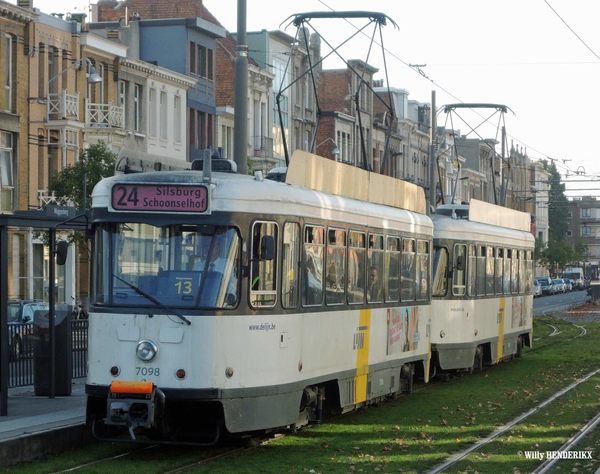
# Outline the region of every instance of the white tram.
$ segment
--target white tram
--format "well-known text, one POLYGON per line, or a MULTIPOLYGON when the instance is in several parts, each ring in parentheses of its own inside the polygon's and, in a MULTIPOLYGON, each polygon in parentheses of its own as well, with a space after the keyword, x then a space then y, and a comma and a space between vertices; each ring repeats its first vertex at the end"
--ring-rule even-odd
POLYGON ((450 205, 440 206, 432 218, 434 223, 434 266, 431 337, 433 360, 432 366, 443 371, 482 369, 483 364, 494 364, 505 358, 520 356, 523 345, 531 346, 532 340, 533 281, 533 257, 535 240, 530 231, 530 215, 525 213, 471 199, 470 205, 450 205))
POLYGON ((123 431, 140 442, 139 434, 163 441, 213 443, 220 438, 286 430, 321 420, 324 410, 345 411, 411 390, 415 371, 428 380, 430 360, 431 285, 430 280, 433 226, 426 214, 422 188, 300 152, 291 159, 286 184, 227 172, 174 171, 123 175, 103 180, 94 188, 91 218, 93 238, 87 392, 87 418, 98 438, 111 439, 123 431))

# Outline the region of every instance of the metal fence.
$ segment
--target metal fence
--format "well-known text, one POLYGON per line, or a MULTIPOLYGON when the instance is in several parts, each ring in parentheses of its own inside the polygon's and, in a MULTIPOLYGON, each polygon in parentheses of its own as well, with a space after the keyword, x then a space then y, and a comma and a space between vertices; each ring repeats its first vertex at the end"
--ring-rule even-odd
MULTIPOLYGON (((47 346, 43 343, 47 342, 47 329, 35 327, 32 323, 9 324, 9 367, 8 388, 27 386, 35 384, 36 371, 44 370, 43 367, 47 365, 49 354, 47 346)), ((57 334, 55 341, 55 356, 66 353, 66 357, 71 359, 71 378, 83 378, 87 376, 87 358, 88 320, 72 320, 67 330, 57 334)), ((56 364, 56 370, 68 370, 69 364, 56 364)))

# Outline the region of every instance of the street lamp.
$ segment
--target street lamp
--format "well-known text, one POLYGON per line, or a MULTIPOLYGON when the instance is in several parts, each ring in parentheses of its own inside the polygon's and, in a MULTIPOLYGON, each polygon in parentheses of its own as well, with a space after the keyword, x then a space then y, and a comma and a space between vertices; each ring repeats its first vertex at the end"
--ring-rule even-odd
POLYGON ((70 70, 78 66, 82 68, 84 61, 89 65, 89 74, 87 80, 88 83, 92 84, 97 83, 102 81, 102 77, 97 73, 95 68, 93 64, 90 59, 86 57, 82 57, 73 62, 71 65, 50 79, 47 84, 49 88, 50 83, 58 77, 70 70))
POLYGON ((47 121, 52 114, 57 114, 64 119, 69 115, 74 115, 79 121, 79 94, 71 95, 67 94, 67 90, 63 87, 60 93, 50 93, 50 85, 54 80, 68 71, 76 67, 80 67, 80 71, 85 61, 89 67, 89 73, 87 79, 87 83, 94 84, 102 81, 102 77, 97 73, 95 67, 88 57, 83 57, 76 60, 68 67, 51 78, 47 84, 47 121))
POLYGON ((334 155, 335 161, 339 161, 337 159, 340 153, 340 151, 338 147, 336 142, 330 137, 320 143, 315 147, 315 151, 320 146, 329 141, 331 141, 333 144, 332 154, 334 155))

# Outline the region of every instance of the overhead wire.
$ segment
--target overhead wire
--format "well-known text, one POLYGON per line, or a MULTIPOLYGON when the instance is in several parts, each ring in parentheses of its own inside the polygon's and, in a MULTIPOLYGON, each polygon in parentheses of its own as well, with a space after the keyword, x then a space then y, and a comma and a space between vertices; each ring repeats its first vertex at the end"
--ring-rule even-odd
MULTIPOLYGON (((463 104, 464 102, 438 83, 438 82, 425 75, 420 68, 408 63, 391 51, 376 42, 374 42, 380 46, 389 55, 411 70, 427 80, 454 99, 463 104)), ((561 20, 567 27, 581 42, 589 50, 599 59, 600 58, 579 36, 547 1, 548 0, 544 0, 548 6, 561 20)), ((539 150, 529 145, 522 140, 508 133, 506 135, 523 145, 528 149, 532 150, 541 155, 545 156, 550 160, 555 160, 539 150)), ((559 168, 567 173, 575 173, 575 171, 564 163, 557 162, 557 169, 559 168)), ((329 5, 323 0, 319 0, 317 1, 333 12, 337 11, 329 5)), ((345 20, 348 24, 357 29, 359 28, 346 18, 345 20)), ((485 118, 479 114, 482 118, 485 118)))

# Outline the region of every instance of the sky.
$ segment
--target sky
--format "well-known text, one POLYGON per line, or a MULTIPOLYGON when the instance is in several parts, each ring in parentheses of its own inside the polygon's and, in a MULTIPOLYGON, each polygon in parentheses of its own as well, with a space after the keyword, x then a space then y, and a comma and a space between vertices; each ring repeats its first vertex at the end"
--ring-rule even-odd
MULTIPOLYGON (((344 59, 360 59, 380 69, 375 79, 386 79, 385 66, 390 87, 409 90, 409 99, 430 104, 435 90, 438 124, 468 133, 475 127, 482 138, 501 138, 499 126, 505 126, 509 144, 527 153, 532 160, 554 159, 570 196, 594 195, 600 197, 600 144, 594 143, 600 136, 598 113, 600 102, 600 37, 597 33, 597 20, 600 16, 600 2, 593 0, 374 0, 367 2, 355 0, 305 0, 298 2, 279 0, 247 0, 247 31, 274 30, 280 29, 295 37, 296 29, 289 21, 290 15, 318 11, 371 11, 383 13, 390 19, 381 29, 383 51, 379 31, 370 26, 350 40, 340 52, 344 59), (510 110, 503 116, 493 115, 491 109, 478 109, 476 114, 468 110, 450 114, 444 113, 444 106, 458 103, 489 103, 506 105, 510 110), (374 33, 377 42, 369 48, 374 33)), ((312 20, 310 26, 321 34, 323 55, 329 53, 327 43, 338 45, 368 23, 363 19, 312 20)), ((204 4, 229 32, 237 30, 237 0, 204 0, 204 4)), ((84 0, 33 0, 34 6, 46 13, 89 12, 89 2, 84 0)), ((324 68, 339 68, 344 64, 332 55, 324 63, 324 68)))

